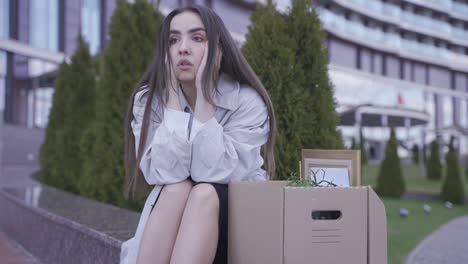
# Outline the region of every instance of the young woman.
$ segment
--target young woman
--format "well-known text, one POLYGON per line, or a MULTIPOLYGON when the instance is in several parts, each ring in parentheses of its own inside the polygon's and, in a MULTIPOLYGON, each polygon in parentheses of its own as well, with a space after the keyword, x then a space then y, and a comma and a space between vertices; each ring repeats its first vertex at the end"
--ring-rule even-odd
POLYGON ((147 199, 134 237, 122 244, 121 263, 163 263, 189 264, 227 263, 227 195, 228 183, 232 181, 264 181, 274 176, 274 157, 273 153, 276 129, 272 103, 264 87, 236 45, 222 21, 211 9, 201 6, 190 6, 173 10, 163 21, 159 34, 156 56, 137 86, 132 96, 127 117, 126 160, 128 191, 134 194, 142 191, 150 185, 155 185, 147 199))

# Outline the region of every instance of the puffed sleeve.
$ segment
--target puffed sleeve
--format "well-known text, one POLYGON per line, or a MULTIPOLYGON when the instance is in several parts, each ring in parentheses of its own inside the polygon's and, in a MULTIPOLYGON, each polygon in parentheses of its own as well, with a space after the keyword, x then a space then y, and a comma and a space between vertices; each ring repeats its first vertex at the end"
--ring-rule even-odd
MULTIPOLYGON (((185 180, 190 174, 191 145, 188 139, 188 127, 190 114, 172 109, 165 109, 163 118, 157 114, 156 106, 154 102, 156 98, 153 101, 147 140, 140 164, 140 168, 148 184, 169 184, 179 182, 185 180)), ((138 154, 139 143, 145 105, 146 105, 148 89, 144 88, 135 94, 133 110, 133 119, 131 123, 132 130, 135 138, 136 150, 138 154)))
POLYGON ((193 180, 197 182, 202 181, 207 182, 228 183, 233 180, 238 181, 249 181, 255 172, 262 167, 264 161, 261 155, 261 146, 267 142, 269 131, 269 118, 267 108, 263 100, 256 91, 250 88, 248 92, 244 94, 244 99, 240 100, 239 106, 230 117, 228 122, 224 126, 220 125, 214 117, 202 125, 195 124, 201 128, 193 140, 192 145, 192 154, 191 175, 193 180))

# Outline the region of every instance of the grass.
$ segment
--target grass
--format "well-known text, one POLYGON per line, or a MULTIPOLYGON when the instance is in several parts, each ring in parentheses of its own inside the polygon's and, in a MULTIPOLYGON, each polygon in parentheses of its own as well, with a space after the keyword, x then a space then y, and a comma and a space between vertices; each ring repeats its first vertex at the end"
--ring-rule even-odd
MULTIPOLYGON (((405 180, 406 188, 407 191, 418 191, 437 194, 440 193, 443 181, 444 180, 436 181, 428 180, 425 175, 420 175, 419 169, 417 165, 411 164, 403 164, 402 166, 403 176, 405 180)), ((371 164, 369 165, 363 166, 361 176, 362 174, 362 185, 370 185, 374 187, 376 186, 378 173, 379 173, 379 164, 371 164)), ((468 194, 468 180, 466 180, 465 171, 463 167, 461 167, 461 174, 462 180, 464 185, 465 193, 468 194)), ((445 173, 445 167, 442 172, 445 173)))
POLYGON ((388 264, 403 264, 408 254, 416 247, 418 243, 442 225, 454 218, 464 215, 468 215, 468 206, 455 206, 451 209, 445 208, 443 202, 431 201, 421 201, 392 199, 383 198, 386 209, 387 219, 388 251, 388 264), (410 211, 409 217, 405 219, 399 217, 399 210, 402 206, 410 211), (423 212, 422 205, 427 203, 432 209, 431 213, 427 215, 423 212))
MULTIPOLYGON (((407 256, 417 245, 422 240, 442 225, 457 217, 464 215, 468 215, 468 205, 460 206, 456 206, 452 209, 445 208, 442 201, 419 201, 398 199, 382 198, 386 208, 387 220, 388 250, 388 264, 403 264, 407 256), (407 208, 410 212, 409 218, 404 219, 400 218, 399 213, 399 208, 407 208), (422 208, 423 204, 428 204, 432 209, 431 213, 426 215, 422 208)), ((407 191, 418 191, 437 194, 440 192, 443 180, 437 181, 428 180, 424 175, 420 175, 418 166, 413 164, 403 164, 402 169, 407 191)), ((362 169, 362 185, 371 185, 375 188, 379 171, 379 164, 366 165, 362 169)), ((465 177, 464 170, 462 170, 463 174, 461 175, 463 180, 466 194, 468 194, 468 182, 465 177)))

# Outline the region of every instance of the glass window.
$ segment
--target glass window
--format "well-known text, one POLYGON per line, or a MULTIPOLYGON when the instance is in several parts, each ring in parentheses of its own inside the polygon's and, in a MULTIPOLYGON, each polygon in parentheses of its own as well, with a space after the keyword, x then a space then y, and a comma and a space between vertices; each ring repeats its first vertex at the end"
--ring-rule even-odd
POLYGON ((434 66, 430 66, 429 69, 429 85, 437 87, 445 88, 450 89, 451 87, 451 76, 450 72, 446 69, 434 66))
POLYGON ((30 58, 28 72, 32 78, 31 85, 31 89, 28 90, 27 123, 29 127, 38 127, 42 128, 46 127, 52 102, 53 87, 51 82, 47 81, 51 73, 57 70, 58 64, 53 63, 37 59, 30 58))
MULTIPOLYGON (((9 0, 0 0, 0 38, 9 38, 9 0)), ((3 113, 5 105, 5 94, 6 60, 6 52, 0 50, 0 111, 3 113)))
POLYGON ((462 99, 461 101, 460 99, 460 110, 459 119, 460 117, 459 123, 462 127, 467 128, 468 128, 468 102, 466 99, 462 99))
POLYGON ((382 72, 383 66, 383 60, 382 55, 378 53, 374 53, 373 56, 373 71, 374 73, 382 75, 383 71, 382 72))
POLYGON ((461 91, 468 91, 468 83, 467 76, 465 73, 457 72, 455 75, 455 89, 461 91))
POLYGON ((387 55, 386 58, 386 74, 388 77, 400 79, 400 66, 399 59, 393 56, 389 55, 387 55))
POLYGON ((429 115, 429 121, 427 125, 427 126, 429 129, 433 129, 435 128, 436 118, 435 113, 436 111, 435 98, 434 94, 426 92, 424 93, 425 103, 425 110, 429 115))
POLYGON ((459 136, 460 143, 459 148, 460 146, 460 152, 462 155, 466 155, 468 152, 468 142, 467 137, 463 136, 461 136, 460 138, 459 136))
POLYGON ((9 36, 9 0, 0 0, 0 38, 8 38, 9 36))
POLYGON ((99 49, 100 45, 100 31, 101 27, 100 26, 100 1, 92 0, 81 0, 81 33, 83 37, 88 43, 91 54, 96 54, 99 49))
POLYGON ((330 61, 337 64, 354 68, 356 68, 356 64, 357 52, 355 46, 350 44, 345 43, 334 39, 330 39, 329 46, 330 61))
POLYGON ((413 64, 414 76, 414 81, 421 84, 426 84, 426 68, 424 64, 414 62, 413 64))
POLYGON ((6 72, 6 52, 0 51, 0 111, 2 112, 4 111, 5 103, 5 92, 6 72))
POLYGON ((48 123, 48 119, 52 104, 52 98, 54 90, 53 88, 48 87, 44 87, 35 90, 35 99, 36 101, 34 106, 35 110, 35 116, 34 125, 37 127, 44 128, 46 127, 48 123))
POLYGON ((442 98, 442 108, 443 114, 442 112, 443 118, 443 127, 447 127, 453 125, 453 102, 452 97, 448 96, 441 96, 442 98))
POLYGON ((367 72, 371 72, 372 70, 371 65, 372 67, 372 64, 371 59, 372 59, 370 50, 365 49, 361 49, 360 54, 361 71, 362 70, 367 72))
POLYGON ((30 0, 30 43, 33 47, 47 49, 53 51, 58 51, 58 5, 58 0, 30 0))
POLYGON ((411 62, 405 60, 403 63, 403 79, 409 81, 413 80, 412 79, 411 69, 411 62))

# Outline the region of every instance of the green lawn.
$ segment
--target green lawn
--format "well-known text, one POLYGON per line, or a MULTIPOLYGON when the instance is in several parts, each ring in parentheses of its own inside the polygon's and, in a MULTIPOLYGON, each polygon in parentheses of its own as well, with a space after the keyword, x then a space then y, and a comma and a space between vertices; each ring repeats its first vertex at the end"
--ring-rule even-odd
MULTIPOLYGON (((384 198, 383 201, 386 207, 388 232, 388 264, 403 264, 407 256, 417 245, 422 240, 442 225, 456 217, 464 215, 468 215, 468 205, 460 206, 456 206, 452 209, 448 209, 444 207, 443 202, 435 201, 418 201, 384 198), (410 211, 410 216, 406 219, 399 218, 399 210, 402 206, 410 211), (427 204, 431 206, 432 211, 428 216, 423 212, 422 205, 427 204)), ((442 181, 429 181, 425 176, 421 176, 417 165, 402 165, 402 168, 407 190, 414 191, 421 191, 431 193, 440 193, 442 181)), ((376 181, 379 170, 379 165, 367 165, 362 168, 362 185, 367 185, 376 186, 376 181)), ((465 193, 468 194, 468 181, 465 180, 465 174, 462 174, 465 188, 465 193)))
POLYGON ((383 199, 386 209, 387 218, 388 248, 388 264, 403 264, 407 256, 416 246, 419 242, 443 224, 456 217, 464 215, 468 215, 468 205, 456 206, 451 209, 445 208, 442 202, 434 202, 391 199, 385 198, 383 199), (409 217, 405 219, 399 218, 399 207, 407 208, 410 212, 409 217), (427 204, 431 206, 432 210, 430 214, 427 215, 423 212, 422 205, 427 204))
MULTIPOLYGON (((404 178, 405 179, 406 189, 410 191, 421 191, 431 193, 440 193, 441 187, 443 181, 432 181, 427 179, 425 175, 421 176, 417 165, 410 164, 402 165, 402 169, 404 178)), ((361 176, 362 174, 362 185, 370 185, 375 187, 380 165, 373 164, 369 165, 363 166, 361 176)), ((464 168, 460 168, 462 169, 462 180, 464 181, 465 191, 468 196, 468 182, 466 179, 464 168)), ((445 168, 443 171, 445 172, 445 168)))

